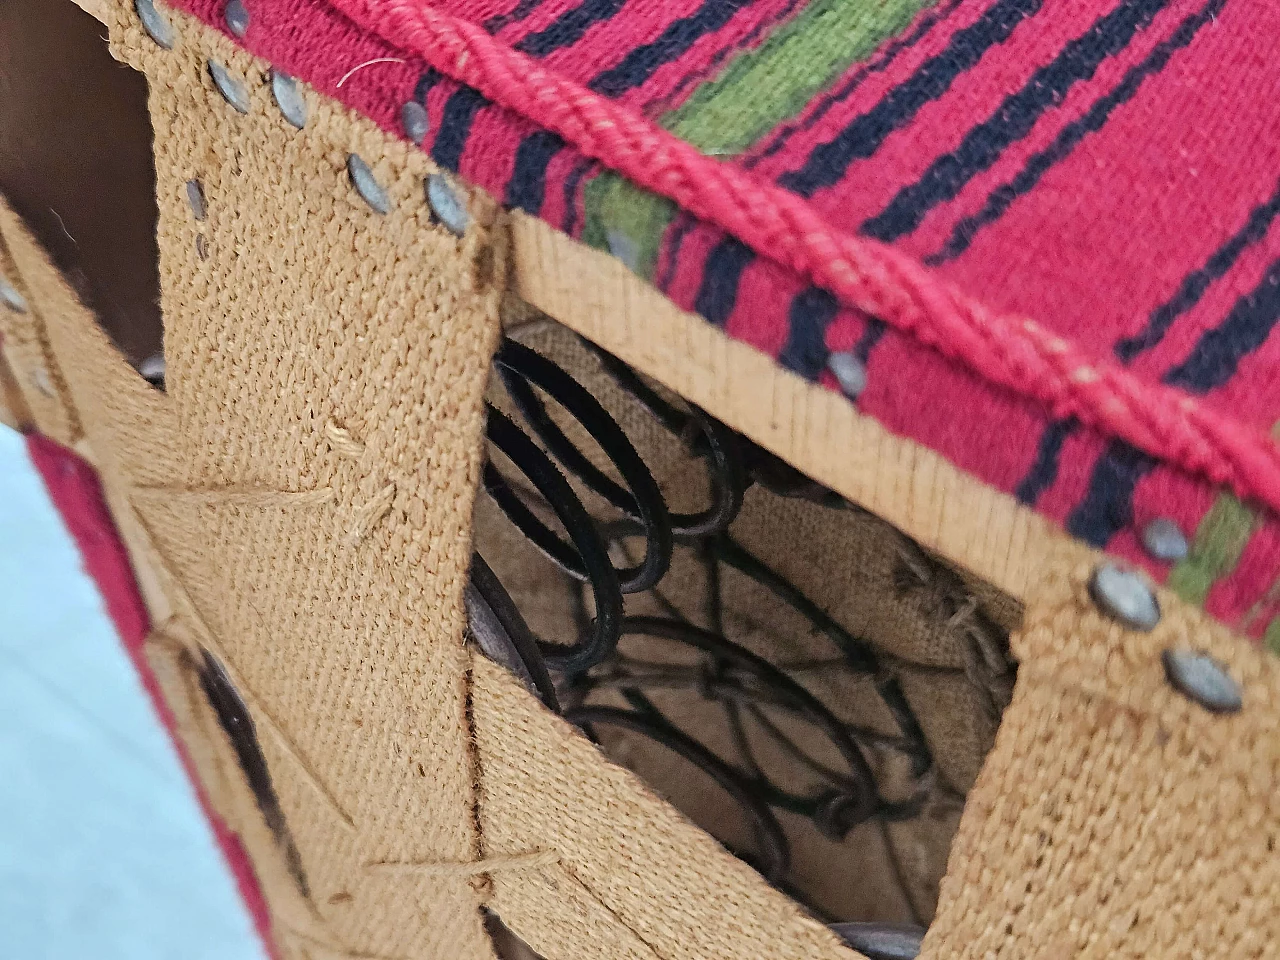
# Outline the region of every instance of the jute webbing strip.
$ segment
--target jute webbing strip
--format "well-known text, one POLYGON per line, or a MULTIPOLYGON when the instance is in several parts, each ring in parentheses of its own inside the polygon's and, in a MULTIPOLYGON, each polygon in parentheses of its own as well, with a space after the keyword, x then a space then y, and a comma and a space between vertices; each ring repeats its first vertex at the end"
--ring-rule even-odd
POLYGON ((49 262, 42 251, 19 236, 7 241, 6 234, 17 226, 17 220, 5 204, 0 200, 0 281, 5 282, 20 299, 11 305, 0 301, 0 356, 13 378, 6 377, 6 394, 12 395, 15 386, 20 402, 9 406, 18 406, 41 432, 67 445, 73 444, 81 435, 81 428, 67 392, 67 387, 48 340, 44 314, 50 307, 49 298, 57 296, 57 291, 43 286, 41 279, 49 262))
MULTIPOLYGON (((49 434, 64 443, 75 443, 82 434, 88 439, 103 438, 94 453, 98 467, 128 483, 160 483, 170 476, 168 465, 173 455, 177 422, 169 399, 146 383, 123 358, 16 215, 0 199, 0 234, 18 267, 29 294, 31 314, 39 318, 41 339, 48 344, 51 367, 56 370, 60 396, 67 400, 66 422, 76 424, 74 432, 49 434)), ((47 421, 37 410, 36 425, 44 433, 47 421)))
POLYGON ((213 712, 200 685, 196 655, 188 644, 174 636, 172 624, 154 631, 145 648, 148 661, 173 718, 176 730, 186 749, 212 807, 239 839, 252 861, 254 872, 262 888, 271 892, 271 908, 275 925, 312 930, 322 936, 323 928, 291 876, 280 849, 265 822, 232 745, 213 712))
MULTIPOLYGON (((557 862, 489 874, 495 906, 551 960, 595 956, 819 958, 844 955, 830 934, 537 704, 500 668, 476 659, 470 711, 479 758, 469 755, 459 595, 469 553, 467 530, 480 446, 479 399, 496 323, 495 299, 475 269, 483 228, 459 243, 427 220, 419 187, 428 162, 313 97, 310 128, 297 134, 273 112, 261 65, 236 52, 224 38, 175 15, 182 40, 171 54, 152 47, 120 3, 112 8, 115 49, 151 78, 160 188, 162 266, 171 386, 151 429, 137 428, 143 393, 122 392, 137 409, 86 427, 135 485, 199 495, 134 499, 160 559, 183 589, 195 633, 211 640, 289 738, 260 737, 311 882, 322 933, 292 928, 272 891, 273 909, 301 955, 486 957, 477 910, 486 877, 379 875, 367 863, 477 864, 549 850, 557 862), (346 154, 364 155, 396 201, 385 219, 363 207, 345 179, 346 154), (249 115, 235 113, 212 88, 204 64, 211 55, 251 81, 249 115), (247 489, 292 494, 332 489, 333 504, 209 500, 208 492, 247 489), (183 185, 202 178, 210 217, 198 226, 185 206, 183 185), (332 423, 362 449, 358 459, 334 449, 332 423), (478 835, 471 807, 474 776, 480 776, 478 835), (379 514, 353 544, 352 521, 379 514), (396 489, 387 510, 378 496, 392 483, 396 489)), ((966 814, 925 956, 1264 956, 1277 940, 1277 667, 1166 594, 1164 623, 1151 636, 1128 635, 1094 613, 1082 587, 1093 556, 1072 546, 1031 585, 1027 626, 1016 642, 1024 676, 966 814), (1158 651, 1172 642, 1211 649, 1245 685, 1246 710, 1236 718, 1207 717, 1164 685, 1158 651)), ((63 343, 50 338, 74 396, 104 398, 128 369, 102 364, 102 344, 68 312, 63 343)))
POLYGON ((925 943, 923 960, 1000 957, 1039 958, 1274 957, 1280 931, 1280 664, 1199 611, 1161 590, 1163 619, 1151 634, 1128 632, 1100 614, 1088 596, 1086 583, 1097 555, 1077 546, 1065 546, 1035 584, 1023 628, 1011 641, 1021 664, 1017 691, 997 736, 997 743, 968 801, 943 884, 938 914, 925 943), (1166 681, 1159 655, 1168 647, 1205 650, 1226 664, 1244 691, 1244 710, 1235 716, 1214 716, 1176 692, 1166 681))
POLYGON ((17 380, 9 364, 2 351, 0 351, 0 423, 14 430, 25 431, 34 427, 34 418, 27 404, 17 380))
POLYGON ((668 960, 719 960, 730 955, 784 960, 815 960, 848 956, 832 934, 658 797, 633 774, 611 763, 580 732, 542 708, 513 676, 478 654, 473 657, 472 709, 482 785, 480 816, 486 857, 524 850, 531 841, 560 855, 560 867, 540 871, 539 876, 510 873, 497 878, 496 909, 509 926, 549 960, 616 960, 658 957, 668 960))
MULTIPOLYGON (((266 64, 248 57, 215 32, 174 14, 180 41, 164 52, 139 30, 130 1, 105 8, 114 54, 148 75, 155 142, 168 394, 157 393, 124 363, 74 298, 60 310, 51 339, 101 466, 127 502, 176 619, 189 634, 180 647, 212 649, 240 685, 306 874, 311 897, 298 909, 296 883, 278 868, 252 803, 228 806, 255 859, 286 955, 491 958, 473 876, 379 874, 368 863, 474 863, 480 855, 470 797, 474 777, 466 727, 461 595, 470 553, 467 531, 479 466, 482 391, 495 336, 504 257, 491 229, 495 208, 470 197, 473 225, 460 240, 432 220, 421 186, 431 164, 419 153, 391 145, 372 125, 306 93, 310 118, 304 131, 288 125, 271 99, 266 64), (350 152, 365 157, 396 203, 387 216, 376 214, 352 189, 345 165, 350 152), (208 61, 216 60, 247 84, 253 108, 240 115, 213 89, 208 61), (197 222, 187 202, 185 184, 200 179, 208 216, 197 222), (358 460, 332 448, 329 423, 363 449, 358 460)), ((217 757, 220 728, 188 720, 182 734, 217 757)), ((237 783, 233 759, 202 766, 213 782, 237 783)), ((173 697, 199 697, 171 666, 166 691, 173 697)))

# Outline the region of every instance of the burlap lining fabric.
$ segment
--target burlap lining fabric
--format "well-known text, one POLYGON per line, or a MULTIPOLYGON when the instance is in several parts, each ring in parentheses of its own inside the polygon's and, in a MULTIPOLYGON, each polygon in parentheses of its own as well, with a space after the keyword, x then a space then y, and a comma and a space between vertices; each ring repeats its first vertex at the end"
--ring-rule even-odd
MULTIPOLYGON (((113 53, 148 76, 155 141, 168 393, 155 392, 123 361, 7 209, 0 208, 6 275, 17 279, 32 309, 5 328, 5 353, 40 430, 71 443, 87 437, 139 566, 158 624, 150 657, 212 801, 248 846, 270 907, 277 949, 287 958, 492 958, 481 907, 488 907, 547 959, 760 957, 772 960, 850 956, 834 935, 538 702, 512 675, 465 646, 461 597, 471 555, 471 518, 480 471, 488 361, 499 335, 504 256, 500 214, 483 195, 469 197, 474 223, 462 239, 432 221, 421 187, 431 161, 310 92, 305 129, 288 126, 271 100, 266 66, 188 18, 170 12, 179 42, 164 52, 139 29, 130 2, 107 7, 113 53), (217 658, 249 707, 306 879, 302 886, 261 814, 198 685, 203 650, 217 658), (348 154, 363 156, 394 202, 385 217, 371 210, 349 185, 348 154), (251 108, 242 116, 210 82, 210 58, 245 80, 251 108), (32 400, 27 385, 35 368, 48 370, 61 407, 32 400), (201 182, 207 217, 192 216, 187 181, 201 182)), ((1097 555, 1067 543, 1037 576, 1011 643, 1019 680, 985 763, 992 724, 981 704, 939 696, 934 737, 956 788, 970 789, 922 957, 1271 957, 1280 942, 1280 675, 1275 662, 1162 590, 1163 621, 1148 635, 1126 631, 1097 613, 1084 585, 1097 555), (1159 654, 1168 646, 1206 649, 1243 685, 1243 712, 1212 717, 1166 685, 1159 654)), ((902 601, 866 604, 850 590, 846 613, 911 660, 955 655, 927 647, 929 624, 902 627, 902 601)), ((995 591, 964 580, 995 623, 1012 624, 1018 612, 995 591)), ((854 516, 885 543, 898 536, 873 518, 854 516)), ((848 577, 867 576, 871 562, 848 565, 848 577)))

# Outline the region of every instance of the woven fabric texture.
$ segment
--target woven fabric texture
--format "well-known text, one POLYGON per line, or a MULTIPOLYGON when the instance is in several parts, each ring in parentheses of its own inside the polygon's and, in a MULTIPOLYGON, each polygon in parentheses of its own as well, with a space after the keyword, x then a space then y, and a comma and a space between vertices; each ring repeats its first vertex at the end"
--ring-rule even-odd
MULTIPOLYGON (((20 298, 9 304, 0 303, 0 349, 6 369, 5 386, 7 394, 13 398, 12 407, 18 407, 42 433, 68 446, 82 437, 82 429, 68 396, 66 384, 50 346, 41 312, 48 296, 52 296, 52 310, 64 304, 58 289, 42 289, 42 278, 53 275, 42 252, 32 244, 22 244, 20 239, 12 248, 0 240, 0 279, 20 298)), ((7 206, 0 204, 0 231, 7 225, 17 226, 7 206)))
POLYGON ((1020 663, 1018 688, 966 808, 943 886, 940 911, 925 941, 922 960, 1003 957, 1149 958, 1154 957, 1272 957, 1280 940, 1280 919, 1274 907, 1280 894, 1280 670, 1279 665, 1167 591, 1160 592, 1163 620, 1150 634, 1126 631, 1097 611, 1086 585, 1097 555, 1069 544, 1042 577, 1029 601, 1024 624, 1010 640, 1020 663), (1243 688, 1244 709, 1230 718, 1211 714, 1170 688, 1160 656, 1167 648, 1205 650, 1225 664, 1243 688))
MULTIPOLYGON (((190 671, 171 676, 167 663, 154 657, 155 644, 148 646, 149 615, 134 577, 130 557, 119 536, 94 469, 79 456, 36 432, 28 435, 28 451, 103 600, 121 642, 134 665, 162 724, 170 733, 218 845, 265 946, 270 953, 269 924, 266 907, 242 838, 247 834, 244 824, 227 819, 226 778, 225 766, 218 768, 218 776, 207 766, 205 751, 213 741, 202 729, 201 736, 190 736, 188 711, 196 709, 190 698, 190 671)), ((259 856, 257 869, 262 869, 263 859, 259 856)))
MULTIPOLYGON (((1093 373, 1115 368, 1170 406, 1167 428, 1182 429, 1177 397, 1190 396, 1249 436, 1252 452, 1275 459, 1267 433, 1280 417, 1269 368, 1274 363, 1278 245, 1277 70, 1266 50, 1273 9, 1244 0, 1100 0, 1065 6, 1026 0, 901 0, 875 5, 807 0, 659 3, 649 0, 367 4, 353 0, 255 0, 245 45, 402 135, 401 106, 412 99, 424 104, 431 125, 423 146, 437 162, 588 243, 609 249, 669 296, 807 377, 836 385, 825 365, 832 350, 854 352, 869 370, 859 408, 1045 514, 1074 536, 1141 564, 1180 595, 1248 634, 1280 644, 1280 530, 1273 510, 1240 499, 1190 470, 1190 460, 1078 418, 1061 395, 1094 389, 1093 373), (766 251, 635 184, 550 130, 557 104, 516 112, 452 78, 468 66, 431 64, 403 39, 426 14, 482 30, 500 45, 761 183, 800 198, 826 229, 891 244, 998 311, 1037 319, 1040 350, 1069 350, 1073 363, 1039 399, 1013 389, 990 367, 975 373, 954 340, 932 343, 849 306, 766 251), (1140 530, 1157 516, 1172 517, 1192 536, 1191 555, 1176 565, 1153 562, 1140 547, 1140 530)), ((224 29, 221 0, 179 0, 179 5, 224 29)), ((1209 475, 1231 456, 1207 454, 1209 475)))
POLYGON ((118 441, 137 439, 149 431, 161 444, 171 437, 170 426, 152 403, 155 393, 126 367, 98 331, 94 319, 6 203, 0 199, 0 247, 12 252, 8 282, 21 286, 27 303, 20 319, 31 325, 27 343, 39 343, 42 349, 14 353, 29 384, 33 370, 58 370, 57 404, 37 408, 19 425, 32 431, 27 434, 28 453, 102 597, 108 615, 162 723, 171 735, 217 842, 265 944, 270 948, 268 917, 255 874, 268 859, 254 849, 252 864, 245 848, 246 831, 223 800, 226 775, 211 777, 204 761, 210 740, 188 735, 189 687, 174 683, 168 661, 156 659, 149 608, 135 574, 137 553, 132 556, 121 539, 118 524, 132 520, 126 502, 111 503, 98 471, 73 450, 49 438, 60 425, 76 424, 76 436, 83 441, 76 402, 96 402, 77 388, 97 360, 96 375, 108 383, 100 398, 111 398, 107 406, 88 406, 89 431, 109 449, 125 455, 98 465, 115 478, 115 465, 135 452, 145 457, 150 452, 144 443, 121 448, 118 441), (103 415, 113 419, 116 430, 102 433, 103 415), (62 378, 63 363, 70 374, 62 378))
POLYGON ((129 6, 111 26, 112 52, 147 75, 155 139, 167 392, 156 391, 129 367, 83 309, 44 313, 47 332, 90 445, 119 497, 115 513, 151 556, 169 609, 150 651, 216 803, 250 849, 271 910, 274 937, 284 957, 492 957, 477 894, 464 869, 476 856, 460 595, 470 557, 467 532, 478 474, 482 392, 496 332, 504 258, 489 229, 495 211, 480 198, 470 205, 473 225, 461 239, 433 221, 421 189, 431 161, 390 144, 367 122, 308 95, 305 130, 287 124, 263 83, 266 67, 214 33, 189 27, 173 51, 162 51, 140 30, 129 6), (249 708, 300 861, 293 872, 234 770, 234 756, 190 681, 206 650, 219 662, 249 708), (384 218, 351 190, 347 165, 350 153, 363 155, 398 205, 384 218), (242 116, 217 93, 207 66, 212 57, 252 84, 252 109, 242 116), (194 216, 186 188, 193 179, 202 184, 203 218, 194 216), (402 862, 429 866, 407 876, 394 868, 402 862))

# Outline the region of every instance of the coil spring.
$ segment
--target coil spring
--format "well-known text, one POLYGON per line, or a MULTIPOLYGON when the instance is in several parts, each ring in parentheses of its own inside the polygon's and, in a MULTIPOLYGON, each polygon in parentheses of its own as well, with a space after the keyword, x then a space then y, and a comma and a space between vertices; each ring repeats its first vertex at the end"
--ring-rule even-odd
MULTIPOLYGON (((483 487, 507 519, 562 573, 590 588, 593 612, 570 647, 535 637, 489 564, 476 552, 466 599, 471 635, 484 652, 516 674, 546 705, 595 739, 600 728, 611 727, 650 740, 698 767, 730 797, 749 823, 753 849, 732 851, 785 891, 791 853, 776 810, 808 817, 822 834, 837 840, 866 820, 898 821, 915 817, 938 787, 928 743, 896 676, 869 642, 852 634, 799 589, 736 541, 729 530, 753 484, 780 496, 803 497, 834 509, 857 509, 697 408, 672 402, 617 358, 583 340, 606 373, 706 468, 711 495, 707 508, 690 514, 671 511, 654 476, 619 423, 592 394, 557 364, 513 339, 505 338, 494 359, 495 373, 523 426, 491 404, 487 406, 487 440, 524 479, 513 481, 490 458, 483 469, 483 487), (782 670, 724 636, 717 612, 710 629, 694 625, 672 609, 670 616, 625 616, 623 596, 651 590, 668 574, 675 545, 693 548, 712 565, 726 565, 749 578, 795 611, 837 646, 845 668, 869 677, 898 729, 894 736, 846 723, 782 670), (742 765, 729 763, 663 714, 648 693, 684 688, 722 706, 742 765), (823 788, 798 792, 772 781, 755 760, 745 729, 747 721, 816 776, 823 788), (867 753, 870 749, 894 751, 908 760, 915 786, 904 800, 882 797, 867 753), (619 653, 619 641, 630 636, 654 638, 700 652, 695 666, 640 661, 619 653), (763 707, 797 718, 820 733, 841 761, 838 767, 818 759, 769 718, 763 707), (580 425, 622 480, 618 483, 573 441, 546 406, 545 395, 580 425), (594 518, 565 474, 615 509, 622 519, 607 522, 594 518), (635 563, 615 565, 609 549, 625 538, 643 539, 643 553, 635 563), (626 707, 589 704, 590 694, 603 689, 618 693, 626 707), (561 526, 558 534, 528 502, 530 489, 561 526)), ((863 949, 878 936, 890 944, 880 956, 904 956, 902 942, 918 942, 919 928, 896 932, 876 925, 845 924, 838 931, 863 949)))

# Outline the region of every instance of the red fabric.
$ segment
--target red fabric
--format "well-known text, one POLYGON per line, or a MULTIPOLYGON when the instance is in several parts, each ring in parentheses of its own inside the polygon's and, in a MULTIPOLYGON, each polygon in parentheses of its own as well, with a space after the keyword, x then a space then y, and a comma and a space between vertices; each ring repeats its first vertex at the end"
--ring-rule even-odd
POLYGON ((634 182, 676 201, 682 208, 726 230, 761 255, 771 257, 840 298, 846 305, 870 314, 964 364, 990 381, 1043 404, 1057 417, 1073 416, 1146 452, 1280 510, 1280 449, 1267 435, 1214 412, 1184 392, 1137 379, 1115 363, 1088 354, 1021 316, 991 312, 894 249, 832 229, 806 202, 731 165, 718 163, 623 107, 549 71, 467 23, 443 15, 425 5, 399 0, 333 0, 335 6, 370 31, 421 56, 426 62, 520 114, 534 120, 634 182))
MULTIPOLYGON (((432 125, 423 147, 436 162, 584 242, 607 247, 609 230, 650 243, 656 259, 633 267, 673 300, 809 379, 836 386, 825 367, 830 350, 853 349, 868 371, 858 409, 1032 507, 1082 541, 1139 563, 1163 581, 1173 567, 1146 557, 1136 533, 1153 516, 1173 518, 1195 543, 1191 562, 1207 565, 1213 584, 1205 604, 1225 622, 1249 630, 1280 592, 1279 452, 1267 433, 1280 419, 1280 292, 1280 59, 1272 55, 1280 7, 1246 0, 910 0, 915 10, 873 49, 849 60, 795 101, 776 93, 808 65, 802 55, 772 58, 768 74, 752 74, 759 104, 788 106, 762 127, 740 106, 717 113, 717 85, 820 7, 820 0, 253 0, 247 48, 401 135, 399 109, 408 99, 423 101, 432 125), (1243 496, 1257 521, 1239 564, 1216 550, 1205 518, 1225 487, 1243 496), (617 204, 610 165, 647 190, 679 200, 634 222, 617 204), (715 156, 699 157, 661 132, 680 118, 680 131, 715 156), (335 83, 353 67, 377 56, 403 60, 360 69, 339 89, 335 83), (856 273, 848 285, 828 269, 850 265, 856 273), (1019 329, 1021 317, 1035 319, 1043 330, 1019 329)), ((173 0, 223 30, 224 0, 173 0)))
POLYGON ((85 569, 98 588, 109 615, 151 701, 172 742, 262 942, 269 955, 276 958, 267 906, 249 859, 239 839, 212 808, 196 774, 190 756, 176 732, 175 721, 145 657, 144 646, 150 627, 149 617, 133 573, 131 563, 108 509, 94 468, 75 453, 35 432, 26 435, 28 455, 41 477, 53 503, 79 551, 85 569))

